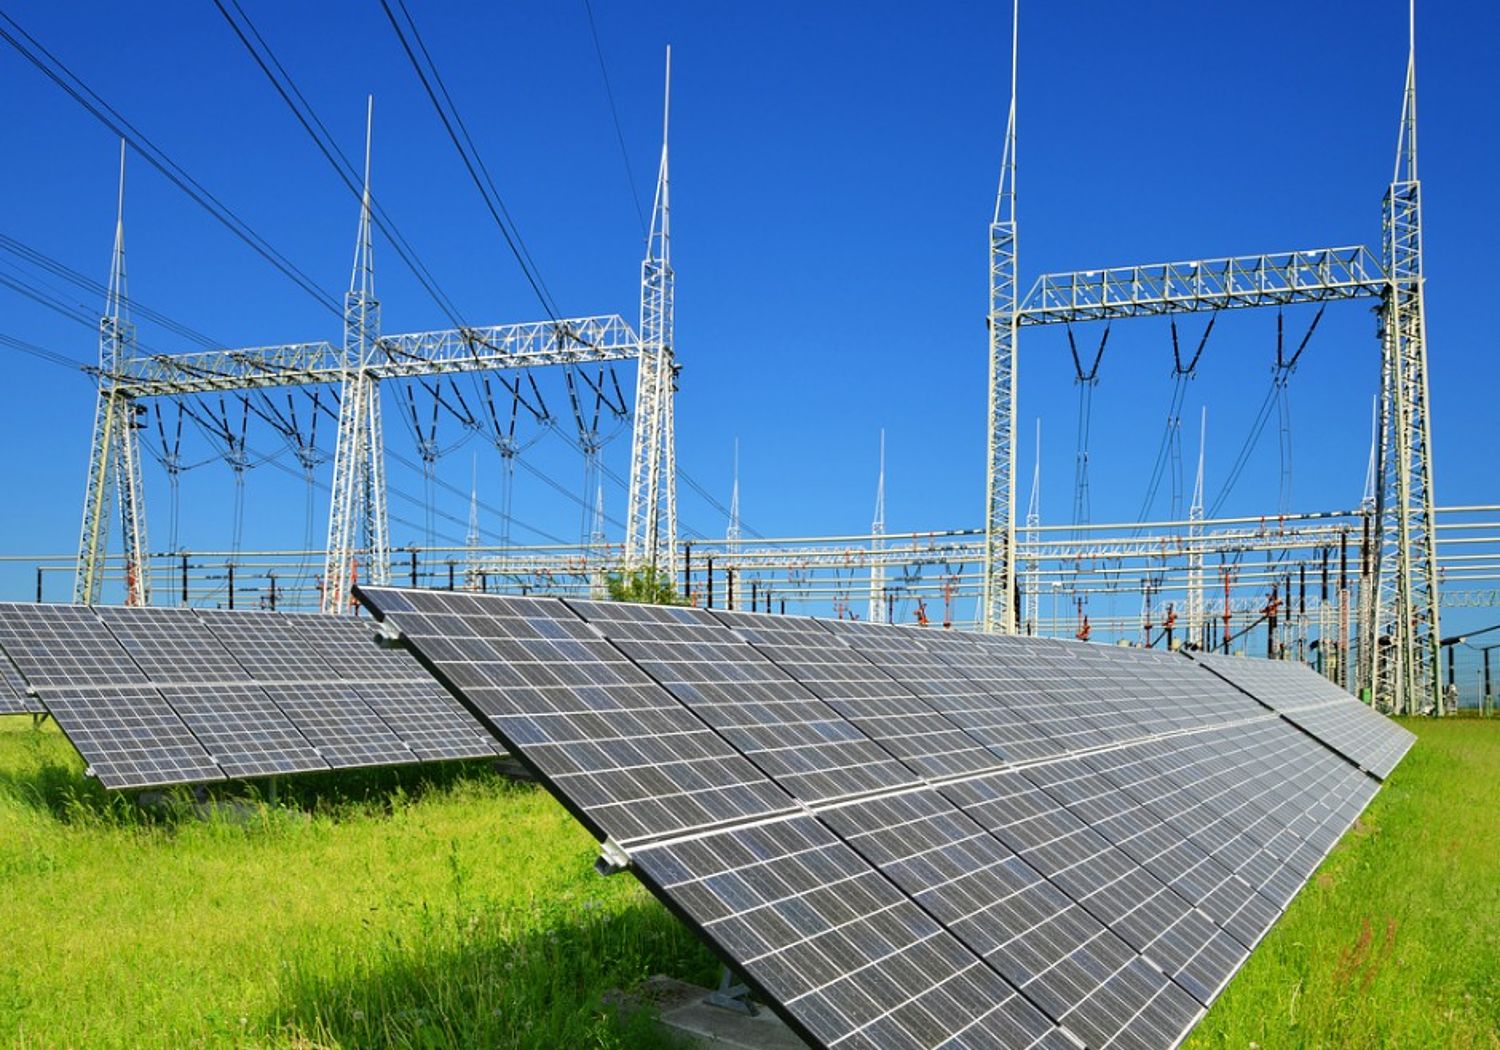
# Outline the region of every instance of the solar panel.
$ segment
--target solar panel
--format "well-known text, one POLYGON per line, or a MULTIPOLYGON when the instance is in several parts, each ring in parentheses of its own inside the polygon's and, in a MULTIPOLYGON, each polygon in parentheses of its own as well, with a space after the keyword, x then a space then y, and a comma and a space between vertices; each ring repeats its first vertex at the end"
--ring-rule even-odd
POLYGON ((795 802, 718 735, 556 599, 453 594, 359 587, 364 603, 408 639, 425 662, 480 715, 511 752, 528 764, 596 835, 625 841, 790 811, 795 802))
POLYGON ((754 613, 714 611, 715 617, 735 630, 832 709, 913 770, 925 776, 945 776, 991 768, 1002 759, 957 726, 819 622, 809 618, 754 613))
POLYGON ((49 711, 104 787, 124 789, 268 776, 350 767, 494 756, 495 742, 477 721, 423 671, 410 654, 376 648, 373 624, 317 617, 287 618, 273 613, 201 612, 189 609, 0 604, 0 698, 17 689, 35 711, 49 711), (24 693, 27 683, 35 684, 34 700, 24 693))
POLYGON ((1214 990, 1213 978, 1222 968, 1212 956, 1235 952, 1233 946, 1216 937, 1210 919, 1018 771, 991 774, 945 786, 943 793, 1139 953, 1154 960, 1158 966, 1179 976, 1184 987, 1214 990), (1212 955, 1197 961, 1192 952, 1197 945, 1212 955))
POLYGON ((91 609, 150 682, 161 684, 194 684, 249 683, 251 678, 240 664, 189 609, 98 606, 91 609))
POLYGON ((965 659, 965 649, 940 655, 931 648, 937 641, 912 628, 883 629, 873 625, 843 621, 826 621, 828 627, 844 635, 866 658, 1004 761, 1023 761, 1061 753, 1059 745, 1023 713, 1024 707, 1035 699, 1036 691, 1023 678, 990 673, 982 684, 975 677, 986 673, 977 658, 965 659))
POLYGON ((805 801, 818 801, 918 783, 916 774, 728 628, 703 610, 574 600, 568 604, 662 686, 787 792, 805 801))
POLYGON ((226 775, 176 713, 157 691, 148 687, 127 685, 78 688, 43 687, 41 694, 49 712, 86 761, 87 771, 109 789, 142 788, 224 780, 226 775))
POLYGON ((45 688, 111 687, 133 684, 145 686, 149 681, 88 607, 67 605, 0 603, 0 644, 28 682, 40 692, 45 688))
POLYGON ((937 1047, 1033 1047, 1042 1050, 1076 1050, 1076 1043, 1064 1036, 1036 1007, 818 821, 809 817, 793 817, 645 847, 632 855, 640 875, 745 973, 813 1045, 861 1050, 912 1050, 937 1047))
POLYGON ((230 778, 249 778, 326 770, 331 768, 305 736, 291 722, 266 693, 251 685, 221 684, 208 691, 193 685, 160 685, 162 695, 216 763, 230 778))
POLYGON ((1306 666, 1292 661, 1240 658, 1195 651, 1192 659, 1348 758, 1382 778, 1388 776, 1415 741, 1414 735, 1364 704, 1306 666))
POLYGON ((302 729, 339 766, 488 757, 501 751, 483 727, 406 652, 381 648, 375 644, 375 626, 370 620, 312 614, 200 610, 195 614, 207 630, 251 676, 276 696, 285 698, 294 721, 305 717, 313 721, 302 729))
POLYGON ((605 844, 608 866, 628 866, 814 1045, 848 1047, 1082 1046, 1160 1050, 1178 1045, 1377 789, 1359 767, 1198 665, 1166 654, 741 613, 376 589, 360 595, 544 780, 605 844), (661 720, 648 756, 639 711, 661 720))
POLYGON ((819 817, 965 944, 988 962, 1055 1021, 1082 1036, 1089 1045, 1170 1045, 1196 1018, 1200 1005, 1030 866, 936 792, 928 789, 830 808, 819 817))

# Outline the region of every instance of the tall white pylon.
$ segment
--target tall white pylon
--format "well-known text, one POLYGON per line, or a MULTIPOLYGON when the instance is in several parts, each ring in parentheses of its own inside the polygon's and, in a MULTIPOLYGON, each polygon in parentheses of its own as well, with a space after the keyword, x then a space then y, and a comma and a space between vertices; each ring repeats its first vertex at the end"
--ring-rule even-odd
POLYGON ((1205 606, 1204 595, 1203 555, 1201 546, 1202 524, 1205 515, 1204 490, 1206 438, 1206 405, 1201 409, 1200 432, 1196 476, 1189 512, 1189 579, 1186 624, 1186 637, 1188 645, 1203 645, 1204 615, 1205 606))
POLYGON ((351 607, 350 589, 359 578, 362 555, 364 578, 379 585, 388 581, 390 559, 379 382, 369 369, 380 332, 380 304, 375 295, 371 215, 370 167, 373 97, 368 99, 362 202, 349 291, 344 297, 344 328, 340 407, 321 607, 325 613, 345 612, 351 607))
POLYGON ((885 567, 880 554, 883 548, 886 521, 885 516, 885 430, 881 428, 879 440, 879 463, 876 496, 871 528, 871 545, 872 555, 867 620, 874 623, 882 623, 888 620, 885 593, 885 567))
POLYGON ((742 533, 740 514, 739 457, 739 441, 737 437, 734 442, 731 498, 729 509, 729 518, 726 530, 726 540, 731 543, 736 543, 741 539, 742 533))
POLYGON ((670 258, 670 207, 668 134, 670 113, 671 47, 667 48, 661 158, 645 258, 642 265, 640 349, 626 521, 625 560, 628 569, 652 569, 675 581, 677 523, 674 416, 676 367, 674 355, 674 275, 670 258))
POLYGON ((1442 715, 1445 707, 1439 670, 1439 619, 1422 249, 1421 196, 1418 172, 1415 55, 1415 2, 1409 4, 1409 51, 1393 180, 1384 200, 1383 254, 1388 283, 1380 308, 1382 342, 1381 437, 1374 523, 1377 533, 1373 546, 1378 582, 1374 614, 1361 641, 1373 702, 1397 713, 1415 714, 1429 708, 1442 715))
MULTIPOLYGON (((1040 466, 1041 420, 1039 416, 1036 423, 1035 461, 1026 522, 1028 540, 1034 552, 1039 548, 1040 540, 1040 466)), ((1027 634, 1037 635, 1040 609, 1040 559, 1034 554, 1028 563, 1027 580, 1025 591, 1025 622, 1022 628, 1027 634)), ((1054 623, 1053 630, 1058 628, 1054 623)))
POLYGON ((980 614, 981 626, 987 632, 1016 633, 1016 554, 1014 477, 1016 456, 1013 435, 1013 411, 1017 392, 1015 360, 1018 329, 1017 300, 1016 175, 1016 78, 1019 0, 1013 0, 1010 101, 995 210, 989 233, 990 261, 988 442, 987 446, 984 575, 980 614))
POLYGON ((104 311, 100 321, 99 356, 99 390, 75 576, 74 602, 94 604, 101 596, 110 527, 116 495, 119 500, 127 604, 142 606, 150 604, 150 571, 137 418, 139 406, 119 390, 118 377, 135 352, 135 329, 129 318, 123 223, 126 144, 122 139, 120 150, 117 214, 110 276, 104 311))

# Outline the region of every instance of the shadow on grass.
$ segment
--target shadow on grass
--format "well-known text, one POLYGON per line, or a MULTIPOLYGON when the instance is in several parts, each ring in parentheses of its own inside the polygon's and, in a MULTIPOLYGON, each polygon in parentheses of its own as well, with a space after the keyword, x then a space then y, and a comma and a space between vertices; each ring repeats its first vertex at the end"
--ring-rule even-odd
POLYGON ((57 733, 42 729, 25 733, 23 761, 0 764, 0 794, 7 794, 64 823, 96 826, 170 828, 188 820, 217 819, 231 810, 203 803, 235 803, 242 819, 246 808, 273 807, 282 811, 335 818, 382 816, 428 795, 475 787, 492 793, 506 790, 490 759, 389 767, 339 770, 258 781, 236 781, 134 791, 110 791, 85 773, 83 763, 57 733))
POLYGON ((278 976, 281 1006, 261 1027, 273 1041, 290 1045, 451 1050, 474 1047, 537 1050, 596 1048, 603 1050, 678 1050, 690 1044, 662 1033, 648 1007, 617 1007, 608 993, 633 988, 651 974, 664 972, 705 984, 717 973, 711 957, 690 932, 654 901, 642 899, 608 912, 588 905, 566 907, 555 901, 535 900, 455 918, 432 918, 424 903, 415 929, 383 933, 354 956, 289 958, 278 976))

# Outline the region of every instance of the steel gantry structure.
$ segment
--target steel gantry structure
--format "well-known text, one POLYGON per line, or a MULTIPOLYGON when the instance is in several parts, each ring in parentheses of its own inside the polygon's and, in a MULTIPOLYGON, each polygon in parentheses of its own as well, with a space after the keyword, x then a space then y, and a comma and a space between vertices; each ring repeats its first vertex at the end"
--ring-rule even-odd
POLYGON ((109 294, 100 328, 99 400, 85 494, 82 533, 75 568, 75 601, 92 604, 100 599, 116 497, 123 534, 127 605, 149 604, 151 576, 137 418, 146 399, 275 388, 333 386, 339 390, 339 411, 320 608, 327 613, 347 611, 356 575, 379 584, 389 579, 391 555, 385 481, 380 387, 381 380, 628 361, 638 361, 638 387, 633 417, 625 560, 627 567, 657 566, 674 573, 677 527, 673 410, 676 370, 673 342, 674 279, 671 265, 667 143, 664 132, 660 170, 641 281, 641 332, 615 314, 391 335, 380 332, 380 303, 375 294, 369 171, 369 114, 367 110, 365 174, 351 283, 343 301, 342 344, 323 341, 167 355, 139 352, 128 319, 123 246, 123 145, 121 200, 109 294))
POLYGON ((1014 423, 1017 342, 1022 327, 1358 299, 1378 300, 1382 370, 1375 552, 1378 581, 1372 614, 1363 618, 1361 685, 1373 701, 1390 710, 1409 713, 1443 706, 1437 667, 1438 608, 1421 242, 1420 187, 1417 177, 1414 0, 1410 0, 1408 61, 1395 175, 1385 198, 1381 260, 1359 245, 1041 275, 1023 298, 1017 293, 1015 193, 1017 25, 1012 21, 1011 95, 995 214, 990 227, 989 372, 989 429, 981 627, 987 631, 1016 632, 1018 611, 1014 423))

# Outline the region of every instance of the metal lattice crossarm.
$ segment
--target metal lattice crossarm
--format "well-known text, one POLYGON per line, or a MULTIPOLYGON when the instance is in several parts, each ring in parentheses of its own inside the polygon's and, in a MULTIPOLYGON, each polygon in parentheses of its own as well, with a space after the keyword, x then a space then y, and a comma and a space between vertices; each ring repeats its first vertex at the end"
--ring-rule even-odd
POLYGON ((1381 297, 1387 286, 1387 276, 1377 259, 1363 245, 1061 273, 1040 276, 1016 311, 1018 324, 1028 326, 1214 310, 1381 297))
MULTIPOLYGON (((377 379, 413 377, 449 373, 627 360, 639 357, 641 341, 631 325, 617 314, 592 317, 382 336, 376 342, 369 371, 377 379)), ((134 357, 114 379, 128 397, 174 396, 183 394, 341 382, 343 374, 343 351, 328 341, 257 348, 207 351, 178 355, 158 355, 134 357)))

